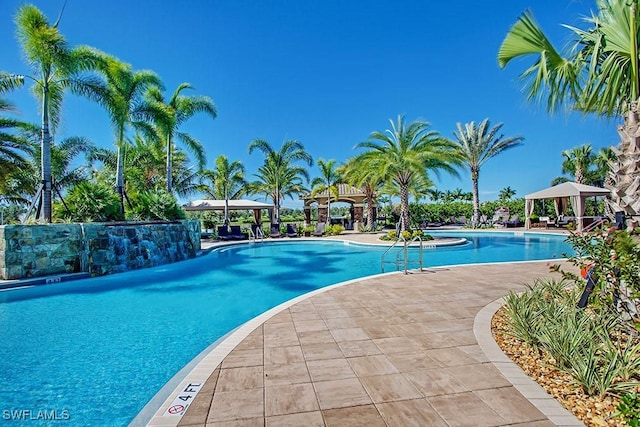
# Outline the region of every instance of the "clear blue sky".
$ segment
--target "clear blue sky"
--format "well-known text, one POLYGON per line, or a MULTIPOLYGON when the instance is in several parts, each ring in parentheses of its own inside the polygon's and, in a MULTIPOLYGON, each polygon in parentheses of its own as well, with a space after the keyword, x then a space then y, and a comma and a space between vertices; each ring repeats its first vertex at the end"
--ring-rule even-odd
MULTIPOLYGON (((480 200, 494 200, 500 189, 510 185, 520 197, 548 186, 553 178, 561 174, 561 151, 589 142, 595 148, 618 144, 617 121, 562 113, 551 117, 542 106, 527 103, 517 77, 532 61, 516 61, 503 71, 497 66, 496 53, 507 31, 525 9, 530 8, 556 46, 565 46, 571 34, 561 24, 581 25, 580 18, 595 8, 595 0, 501 0, 441 2, 437 1, 314 1, 192 0, 187 2, 152 0, 68 0, 60 28, 70 45, 87 44, 114 55, 138 69, 150 69, 162 76, 168 95, 182 82, 189 82, 197 89, 191 93, 210 96, 218 106, 218 118, 194 117, 181 128, 205 143, 209 168, 220 153, 243 162, 250 178, 264 159, 259 152, 249 155, 246 146, 255 138, 266 139, 277 149, 285 139, 298 139, 313 157, 342 161, 358 152, 352 148, 375 130, 387 130, 391 118, 403 113, 408 120, 423 118, 445 137, 452 138, 456 124, 489 119, 494 123, 504 122, 503 132, 508 136, 524 136, 525 144, 488 161, 480 172, 480 200)), ((109 119, 101 108, 70 94, 65 100, 62 125, 58 137, 86 136, 99 146, 114 146, 109 119)), ((0 0, 0 70, 26 74, 30 71, 23 59, 15 35, 14 16, 22 0, 0 0)), ((7 96, 18 105, 24 119, 38 123, 37 103, 26 88, 7 96)), ((469 174, 462 169, 460 178, 433 177, 439 189, 471 189, 469 174)), ((64 0, 38 0, 33 2, 54 23, 64 0)), ((301 207, 300 202, 287 199, 284 206, 301 207)), ((310 176, 319 175, 314 166, 310 176)))

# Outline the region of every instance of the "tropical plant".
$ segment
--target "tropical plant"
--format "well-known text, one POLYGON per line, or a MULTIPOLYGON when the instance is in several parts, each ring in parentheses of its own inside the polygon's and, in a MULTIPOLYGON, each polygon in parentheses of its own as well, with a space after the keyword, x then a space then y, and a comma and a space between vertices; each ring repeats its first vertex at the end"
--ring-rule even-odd
POLYGON ((130 212, 130 216, 136 220, 173 220, 186 218, 184 211, 178 205, 174 196, 164 190, 155 190, 153 191, 142 191, 131 195, 133 207, 130 212))
POLYGON ((590 169, 595 159, 595 155, 590 144, 585 144, 562 152, 562 155, 565 159, 562 165, 562 173, 573 175, 575 182, 579 184, 588 184, 590 169))
POLYGON ((117 153, 116 160, 116 180, 115 187, 120 200, 121 212, 124 216, 125 179, 124 166, 125 150, 127 143, 127 132, 130 127, 136 127, 149 132, 149 122, 153 119, 166 115, 166 111, 155 104, 143 102, 143 94, 152 87, 162 88, 162 83, 159 77, 151 71, 146 70, 138 71, 133 71, 131 65, 124 63, 112 56, 96 51, 94 56, 98 58, 97 68, 106 80, 100 101, 106 110, 112 122, 117 153))
POLYGON ((283 143, 279 151, 274 150, 266 140, 256 139, 249 144, 249 154, 257 149, 264 153, 265 159, 263 164, 254 175, 258 179, 248 185, 248 192, 252 194, 264 194, 272 200, 274 204, 273 223, 279 223, 280 217, 280 208, 283 199, 305 191, 303 180, 309 181, 309 175, 307 169, 303 166, 293 164, 299 161, 309 166, 313 164, 312 158, 305 150, 303 144, 295 140, 289 140, 283 143))
POLYGON ((118 197, 110 186, 103 184, 84 181, 77 184, 70 190, 65 198, 65 205, 58 203, 54 204, 54 209, 57 217, 69 222, 103 222, 121 220, 125 218, 120 214, 118 197))
POLYGON ((619 415, 623 417, 629 427, 640 427, 640 395, 636 392, 631 393, 627 393, 622 397, 620 402, 617 408, 619 412, 619 415))
POLYGON ((404 117, 399 115, 395 123, 390 119, 391 127, 384 132, 373 131, 367 141, 357 144, 355 148, 363 148, 368 150, 359 156, 363 166, 375 171, 384 182, 393 183, 400 195, 400 221, 402 230, 408 230, 410 226, 409 205, 409 190, 411 186, 420 183, 430 182, 428 174, 430 170, 438 174, 442 169, 457 177, 457 173, 454 167, 460 164, 460 159, 452 143, 444 139, 436 132, 429 129, 429 124, 421 120, 417 120, 407 125, 404 121, 404 117))
POLYGON ((512 198, 512 197, 516 195, 516 190, 513 189, 509 186, 506 187, 499 191, 499 200, 508 200, 512 198))
POLYGON ((462 123, 457 123, 457 131, 452 132, 457 140, 453 141, 465 166, 469 168, 471 176, 474 211, 472 221, 475 225, 479 222, 480 214, 480 204, 479 199, 478 184, 481 166, 490 159, 507 150, 515 147, 521 144, 524 138, 520 136, 514 137, 507 137, 499 133, 504 124, 500 123, 492 127, 489 119, 485 119, 478 124, 474 122, 466 123, 463 128, 462 123))
POLYGON ((637 181, 640 166, 640 121, 638 113, 638 100, 640 92, 639 54, 640 17, 637 2, 624 0, 596 0, 597 10, 583 20, 590 27, 585 29, 564 25, 574 33, 575 45, 564 55, 555 48, 528 11, 521 16, 507 34, 498 52, 498 63, 502 68, 515 58, 531 55, 535 56, 535 62, 522 73, 521 77, 527 84, 526 91, 528 100, 546 100, 547 109, 552 113, 564 104, 575 110, 609 117, 625 115, 625 124, 619 131, 621 143, 614 151, 618 159, 611 166, 611 182, 612 198, 610 202, 613 211, 623 211, 630 215, 640 215, 640 196, 637 181))
POLYGON ((84 47, 70 48, 58 29, 60 17, 52 26, 41 12, 34 5, 27 4, 20 7, 15 18, 18 39, 27 60, 32 69, 32 75, 0 75, 0 87, 4 89, 24 85, 26 78, 34 82, 33 91, 40 100, 42 123, 40 146, 42 155, 40 168, 42 188, 40 193, 42 201, 41 221, 51 222, 52 216, 51 127, 54 131, 59 120, 64 90, 68 89, 75 93, 95 99, 100 90, 99 82, 90 75, 84 72, 93 68, 95 58, 91 49, 84 47))
MULTIPOLYGON (((28 159, 25 155, 31 154, 34 147, 25 132, 34 133, 38 131, 35 126, 10 117, 0 116, 0 190, 6 187, 6 182, 10 174, 30 167, 28 159)), ((0 98, 0 113, 4 114, 16 111, 14 105, 7 100, 0 98)))
POLYGON ((240 161, 229 162, 228 157, 221 155, 217 157, 214 170, 205 170, 200 173, 201 179, 201 183, 199 189, 208 197, 219 200, 225 199, 224 221, 227 225, 229 221, 229 212, 228 201, 231 199, 237 199, 245 194, 247 183, 244 176, 245 169, 240 161))
POLYGON ((173 155, 173 144, 175 139, 180 140, 196 158, 199 169, 203 168, 206 161, 204 147, 201 142, 184 132, 180 132, 178 128, 191 117, 200 112, 205 113, 212 118, 216 118, 217 112, 215 104, 211 98, 204 96, 191 96, 183 95, 181 91, 194 88, 187 82, 180 84, 165 104, 161 88, 153 86, 147 90, 146 99, 149 104, 155 104, 163 113, 154 117, 155 130, 160 139, 164 140, 166 149, 166 188, 169 193, 173 191, 172 161, 173 155))
MULTIPOLYGON (((50 148, 50 166, 52 174, 52 189, 61 197, 67 189, 88 179, 88 169, 83 165, 77 165, 80 155, 87 156, 94 148, 93 144, 88 139, 81 137, 69 137, 57 143, 51 141, 50 148)), ((30 197, 37 192, 41 175, 41 146, 34 144, 35 148, 31 154, 28 165, 13 174, 6 184, 5 189, 13 202, 26 205, 30 203, 30 197)))
POLYGON ((329 225, 331 220, 330 209, 331 199, 338 200, 339 194, 338 186, 342 180, 342 176, 335 166, 335 159, 326 160, 322 159, 318 159, 317 164, 320 170, 320 176, 315 178, 311 182, 312 189, 310 195, 314 197, 323 192, 327 191, 327 213, 325 221, 329 225))
POLYGON ((385 198, 383 197, 378 198, 381 189, 384 182, 379 174, 363 166, 358 156, 346 160, 344 164, 339 167, 339 172, 347 183, 361 189, 365 197, 365 201, 367 209, 367 213, 366 217, 367 221, 361 231, 366 230, 374 231, 375 210, 377 197, 379 202, 384 204, 385 198))

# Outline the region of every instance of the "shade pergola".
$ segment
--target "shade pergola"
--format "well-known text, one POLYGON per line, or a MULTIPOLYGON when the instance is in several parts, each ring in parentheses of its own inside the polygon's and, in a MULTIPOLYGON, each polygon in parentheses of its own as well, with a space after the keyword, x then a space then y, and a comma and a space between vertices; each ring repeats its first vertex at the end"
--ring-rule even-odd
POLYGON ((261 216, 260 212, 262 209, 266 209, 270 212, 274 210, 274 205, 251 200, 241 199, 231 199, 227 201, 223 200, 201 199, 192 201, 183 206, 186 211, 199 211, 218 210, 225 211, 228 207, 228 210, 253 210, 256 223, 260 223, 261 216))
MULTIPOLYGON (((311 223, 311 204, 318 203, 318 222, 325 222, 329 214, 328 210, 329 200, 331 203, 338 202, 344 202, 352 205, 351 214, 351 222, 362 222, 364 214, 364 204, 366 200, 366 195, 361 189, 342 183, 337 185, 338 194, 337 198, 327 190, 317 193, 312 196, 311 193, 304 194, 299 197, 304 201, 305 224, 311 223)), ((374 220, 376 213, 376 208, 374 205, 374 220)))
POLYGON ((557 185, 525 196, 525 218, 526 216, 525 226, 527 229, 531 227, 531 222, 530 218, 533 212, 534 206, 534 200, 547 199, 553 199, 557 215, 561 214, 560 209, 563 200, 569 199, 576 218, 576 230, 582 230, 584 226, 585 201, 587 197, 606 197, 610 195, 610 190, 605 189, 598 187, 575 183, 576 182, 565 182, 557 185))

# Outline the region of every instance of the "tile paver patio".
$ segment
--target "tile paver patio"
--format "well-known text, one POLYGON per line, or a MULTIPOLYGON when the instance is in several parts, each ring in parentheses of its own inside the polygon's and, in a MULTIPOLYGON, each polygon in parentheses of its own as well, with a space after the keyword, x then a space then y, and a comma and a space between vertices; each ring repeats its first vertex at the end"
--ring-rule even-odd
MULTIPOLYGON (((544 407, 550 401, 524 397, 518 389, 526 389, 517 366, 509 364, 484 345, 491 333, 478 334, 478 318, 486 320, 492 303, 512 290, 519 291, 536 278, 553 276, 545 262, 532 262, 439 268, 407 275, 397 274, 373 277, 330 289, 290 306, 258 326, 226 356, 179 422, 180 426, 430 426, 581 425, 569 412, 551 408, 552 420, 531 403, 544 407)), ((483 322, 481 329, 490 329, 483 322)))

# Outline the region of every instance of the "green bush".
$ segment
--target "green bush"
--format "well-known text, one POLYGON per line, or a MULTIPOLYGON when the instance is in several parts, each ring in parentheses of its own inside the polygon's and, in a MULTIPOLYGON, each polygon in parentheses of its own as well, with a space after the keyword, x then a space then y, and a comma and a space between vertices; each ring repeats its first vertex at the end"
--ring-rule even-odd
POLYGON ((625 420, 627 425, 631 427, 640 427, 640 395, 637 393, 628 393, 621 397, 620 403, 617 408, 619 412, 618 415, 623 417, 625 420))
POLYGON ((120 212, 120 203, 119 198, 112 187, 103 184, 88 182, 83 182, 74 186, 68 193, 64 200, 69 210, 60 202, 53 203, 54 217, 71 222, 103 222, 124 220, 120 212))
POLYGON ((333 235, 338 235, 345 231, 345 227, 341 225, 337 224, 332 224, 334 225, 328 225, 325 229, 325 234, 330 236, 333 235))
POLYGON ((187 218, 184 212, 178 205, 174 196, 164 191, 155 190, 157 191, 145 191, 137 194, 131 198, 132 208, 127 212, 128 216, 135 220, 174 220, 187 218))

